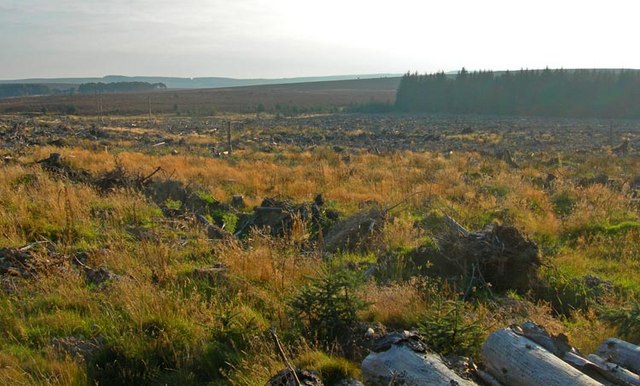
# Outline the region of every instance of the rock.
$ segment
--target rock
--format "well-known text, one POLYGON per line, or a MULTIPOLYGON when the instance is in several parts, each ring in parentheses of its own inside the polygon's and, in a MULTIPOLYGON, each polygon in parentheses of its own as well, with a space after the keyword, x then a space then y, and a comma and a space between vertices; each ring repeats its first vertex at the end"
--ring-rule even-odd
POLYGON ((327 233, 324 239, 324 249, 328 252, 334 253, 340 251, 355 251, 370 250, 372 247, 372 241, 383 227, 388 218, 388 213, 382 209, 375 207, 372 209, 355 214, 335 224, 327 233))
POLYGON ((395 345, 402 345, 410 348, 415 352, 424 353, 428 349, 426 345, 417 334, 407 331, 401 332, 393 332, 378 338, 370 349, 374 352, 382 352, 387 351, 395 345))
POLYGON ((30 277, 34 275, 36 271, 35 266, 35 259, 29 251, 22 251, 18 249, 6 248, 0 248, 0 275, 30 277))
POLYGON ((365 386, 363 383, 355 379, 344 379, 335 384, 334 386, 365 386))
POLYGON ((295 218, 300 221, 307 221, 311 219, 311 210, 310 206, 303 204, 297 205, 293 204, 286 200, 282 200, 271 198, 265 198, 259 207, 254 208, 253 216, 249 219, 250 227, 260 229, 268 229, 272 236, 283 236, 291 230, 295 218))
POLYGON ((47 144, 50 146, 58 147, 62 147, 66 146, 66 142, 65 139, 61 138, 57 138, 55 139, 49 140, 47 144))
MULTIPOLYGON (((279 372, 268 381, 264 386, 297 386, 295 380, 291 371, 287 367, 279 372)), ((297 369, 296 368, 295 372, 299 381, 300 381, 301 386, 324 386, 320 377, 319 374, 313 371, 297 369)))
POLYGON ((4 293, 9 294, 15 293, 17 291, 17 287, 15 281, 10 277, 0 277, 0 288, 4 293))
POLYGON ((106 268, 102 267, 96 268, 92 268, 85 265, 84 270, 85 280, 87 284, 92 285, 99 287, 103 286, 111 282, 119 280, 120 276, 115 274, 111 271, 106 268))
POLYGON ((477 369, 471 358, 462 356, 454 355, 449 355, 444 358, 447 365, 452 370, 463 378, 469 380, 479 381, 479 377, 477 375, 477 369))
POLYGON ((385 336, 387 331, 385 326, 379 323, 357 323, 349 332, 347 342, 344 343, 342 347, 345 357, 354 361, 361 361, 367 355, 368 355, 376 341, 383 336, 385 336))
POLYGON ((92 184, 100 193, 105 194, 113 192, 119 189, 136 190, 142 190, 145 181, 145 177, 136 173, 131 173, 118 164, 114 169, 105 172, 95 178, 92 184))
POLYGON ((61 167, 62 165, 62 155, 59 153, 50 153, 49 157, 48 158, 37 161, 37 163, 39 163, 46 167, 61 167))
POLYGON ((32 278, 42 274, 48 274, 54 268, 59 268, 64 265, 64 261, 59 255, 53 254, 48 254, 44 257, 33 253, 32 244, 18 249, 12 248, 0 248, 0 276, 11 276, 25 278, 32 278))
POLYGON ((166 209, 175 215, 180 213, 187 212, 204 215, 209 213, 213 210, 225 209, 220 203, 207 196, 206 189, 189 186, 185 186, 182 182, 169 179, 164 180, 158 180, 148 181, 144 187, 144 194, 156 203, 161 208, 166 209), (180 208, 173 213, 165 204, 170 201, 179 202, 180 208))
POLYGON ((53 338, 52 343, 53 347, 60 352, 73 357, 76 359, 87 362, 90 360, 95 351, 99 349, 102 343, 96 339, 88 340, 71 336, 70 337, 58 338, 53 338))
POLYGON ((580 178, 577 182, 578 186, 586 187, 592 185, 600 184, 601 185, 608 185, 611 181, 608 175, 606 174, 599 174, 599 175, 589 178, 583 177, 585 178, 580 178))
POLYGON ((294 204, 287 200, 272 198, 265 198, 262 202, 260 206, 254 208, 253 214, 242 217, 238 223, 238 230, 234 235, 241 236, 248 234, 250 229, 268 229, 271 236, 282 237, 290 233, 295 222, 300 221, 304 223, 309 223, 313 226, 321 228, 324 226, 328 217, 324 212, 322 206, 324 202, 320 194, 313 203, 308 203, 294 204))
POLYGON ((231 203, 231 206, 237 209, 242 209, 246 207, 243 196, 238 194, 237 195, 233 195, 231 203))
POLYGON ((631 148, 630 146, 630 142, 628 138, 625 138, 622 143, 618 146, 614 148, 612 148, 612 152, 618 156, 625 156, 629 153, 631 148))
POLYGON ((73 182, 80 183, 88 183, 92 182, 92 177, 90 173, 84 170, 79 170, 72 167, 63 161, 63 156, 59 153, 51 153, 48 158, 37 161, 42 167, 44 169, 53 175, 64 178, 66 178, 73 182))
POLYGON ((222 264, 215 264, 213 267, 197 268, 190 272, 186 274, 186 277, 192 280, 200 281, 204 281, 212 285, 216 285, 222 283, 226 281, 228 268, 222 264))
POLYGON ((573 278, 571 281, 579 286, 587 289, 589 296, 594 298, 598 302, 602 302, 607 295, 611 294, 614 289, 614 285, 612 281, 604 280, 594 275, 589 274, 578 278, 573 278))
POLYGON ((231 234, 221 227, 211 222, 204 216, 200 214, 196 214, 195 218, 201 223, 205 225, 208 239, 216 240, 231 238, 231 234))
POLYGON ((511 167, 514 168, 519 168, 519 165, 515 162, 511 153, 508 149, 505 149, 499 148, 495 150, 495 155, 497 159, 504 161, 511 167))

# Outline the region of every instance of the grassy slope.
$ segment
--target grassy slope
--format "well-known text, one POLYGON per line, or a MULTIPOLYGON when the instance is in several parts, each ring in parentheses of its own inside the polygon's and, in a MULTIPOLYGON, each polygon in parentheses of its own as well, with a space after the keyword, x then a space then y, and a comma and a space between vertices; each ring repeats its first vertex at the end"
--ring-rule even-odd
MULTIPOLYGON (((573 181, 581 176, 603 171, 613 179, 640 168, 638 156, 621 159, 608 154, 566 155, 564 164, 549 166, 540 161, 512 171, 505 163, 475 154, 400 153, 389 155, 355 154, 347 159, 327 148, 271 154, 237 152, 232 159, 212 159, 189 155, 167 156, 126 152, 115 154, 68 147, 61 152, 72 164, 96 174, 111 169, 117 160, 126 168, 147 174, 160 165, 181 182, 196 184, 218 200, 228 201, 232 194, 243 193, 251 206, 267 196, 284 196, 307 202, 318 192, 324 193, 331 206, 352 213, 365 201, 374 200, 388 207, 416 192, 386 228, 374 254, 345 254, 326 261, 315 254, 302 255, 299 240, 307 238, 304 228, 280 241, 256 234, 247 244, 210 242, 202 228, 187 219, 170 219, 143 197, 122 191, 103 196, 87 186, 54 179, 32 162, 60 149, 39 147, 28 150, 19 162, 0 167, 0 247, 17 247, 30 242, 49 240, 51 251, 39 246, 43 258, 51 253, 68 257, 81 250, 89 253, 88 265, 106 267, 124 278, 103 288, 86 284, 83 277, 71 267, 41 275, 37 280, 3 279, 12 292, 0 292, 0 384, 86 384, 88 380, 110 384, 127 381, 131 384, 262 384, 282 366, 271 345, 267 330, 274 325, 280 331, 296 331, 286 303, 305 284, 326 270, 339 269, 347 262, 374 261, 376 257, 419 245, 432 235, 429 227, 415 228, 414 223, 428 224, 433 208, 448 208, 464 226, 477 230, 493 219, 513 223, 541 244, 553 281, 594 273, 637 295, 640 291, 640 231, 636 226, 614 227, 625 221, 638 221, 637 207, 624 192, 600 184, 581 188, 573 181), (107 348, 88 364, 56 351, 56 339, 71 337, 98 341, 107 348), (230 268, 226 278, 218 283, 189 278, 190 271, 220 262, 230 268), (559 177, 551 190, 541 186, 548 172, 559 177)), ((565 319, 552 317, 548 303, 531 298, 529 303, 516 301, 527 295, 512 295, 511 302, 480 300, 464 305, 466 322, 480 325, 484 334, 512 322, 532 318, 556 332, 567 331, 572 343, 588 352, 605 337, 618 333, 599 319, 594 307, 575 312, 565 319)), ((459 296, 454 290, 442 291, 417 279, 407 280, 401 261, 385 273, 390 280, 366 283, 361 296, 371 305, 361 318, 407 329, 459 296)), ((294 333, 282 337, 295 360, 311 367, 356 375, 358 364, 341 361, 322 352, 322 348, 294 333)), ((611 304, 622 304, 621 296, 611 304)))

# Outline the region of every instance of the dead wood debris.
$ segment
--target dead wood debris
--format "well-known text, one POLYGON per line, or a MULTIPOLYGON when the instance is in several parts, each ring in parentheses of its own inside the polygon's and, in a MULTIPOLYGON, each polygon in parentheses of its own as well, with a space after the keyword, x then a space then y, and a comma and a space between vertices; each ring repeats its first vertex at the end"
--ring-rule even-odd
POLYGON ((446 232, 437 239, 437 248, 430 246, 418 247, 413 253, 414 261, 419 265, 428 266, 427 272, 441 277, 457 279, 468 278, 470 282, 466 296, 471 291, 480 287, 498 291, 514 290, 524 293, 538 285, 538 269, 541 264, 537 245, 526 237, 517 229, 511 225, 490 224, 482 231, 470 232, 452 219, 447 222, 451 230, 446 232))

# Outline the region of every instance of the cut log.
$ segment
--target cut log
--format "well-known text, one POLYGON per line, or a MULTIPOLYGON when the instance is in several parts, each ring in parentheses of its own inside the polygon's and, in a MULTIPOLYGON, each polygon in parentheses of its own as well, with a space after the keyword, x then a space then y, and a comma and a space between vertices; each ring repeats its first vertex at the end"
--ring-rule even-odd
POLYGON ((637 375, 619 365, 606 361, 602 358, 594 354, 590 354, 587 359, 596 365, 609 379, 621 385, 628 386, 640 386, 640 376, 637 375))
POLYGON ((602 368, 596 364, 575 352, 566 352, 561 359, 583 373, 597 381, 605 385, 610 385, 615 386, 619 385, 618 381, 607 372, 606 369, 602 368))
POLYGON ((476 386, 475 382, 463 378, 447 367, 439 355, 427 352, 425 348, 421 343, 410 338, 406 339, 388 336, 380 339, 373 352, 364 359, 361 366, 364 383, 369 386, 385 386, 392 385, 417 386, 421 385, 448 386, 452 385, 465 386, 476 386))
POLYGON ((574 349, 568 344, 568 339, 564 334, 554 335, 549 334, 543 326, 538 325, 531 321, 527 321, 520 326, 511 326, 512 330, 520 335, 522 335, 540 345, 558 357, 563 358, 565 354, 572 351, 574 349))
POLYGON ((597 349, 595 354, 608 361, 619 365, 627 369, 636 374, 640 374, 640 347, 619 339, 613 338, 609 338, 597 349))
POLYGON ((482 370, 478 369, 476 371, 478 375, 478 376, 483 382, 489 386, 504 386, 492 376, 488 373, 482 370))
POLYGON ((573 385, 578 386, 594 386, 603 384, 584 374, 563 361, 558 357, 538 344, 516 333, 511 329, 502 329, 490 335, 483 345, 481 355, 488 372, 501 383, 512 386, 534 386, 538 385, 555 386, 573 385))

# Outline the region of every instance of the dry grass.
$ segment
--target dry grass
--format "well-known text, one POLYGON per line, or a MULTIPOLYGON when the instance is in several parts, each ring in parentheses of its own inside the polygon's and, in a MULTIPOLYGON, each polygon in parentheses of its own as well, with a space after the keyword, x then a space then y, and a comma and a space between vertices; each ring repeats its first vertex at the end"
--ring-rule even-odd
POLYGON ((370 308, 367 312, 366 318, 370 320, 374 320, 392 328, 400 328, 409 329, 415 327, 420 320, 421 314, 415 310, 425 310, 427 303, 414 283, 408 282, 383 286, 373 283, 368 284, 363 290, 365 301, 370 302, 370 308))
MULTIPOLYGON (((71 336, 104 340, 122 362, 137 370, 137 361, 167 367, 165 383, 195 384, 203 380, 239 385, 262 384, 281 367, 266 333, 273 326, 283 333, 287 348, 299 361, 313 362, 319 366, 349 366, 319 351, 296 333, 287 302, 307 283, 326 270, 375 262, 379 255, 406 256, 406 252, 432 240, 438 225, 432 213, 449 213, 470 229, 480 229, 491 221, 510 222, 540 243, 546 262, 572 278, 593 273, 637 296, 640 292, 637 277, 640 267, 640 231, 632 226, 628 229, 606 228, 624 221, 638 221, 638 212, 625 189, 599 185, 581 186, 577 183, 597 161, 551 166, 533 162, 518 170, 475 153, 442 154, 399 152, 383 156, 353 152, 348 159, 323 146, 307 152, 287 148, 272 154, 238 151, 232 158, 214 159, 191 154, 167 156, 129 152, 113 153, 82 148, 45 147, 32 148, 14 164, 0 166, 0 247, 16 247, 38 241, 37 256, 63 256, 67 264, 32 281, 14 278, 15 292, 0 292, 0 384, 85 384, 92 378, 83 364, 54 350, 51 339, 71 336), (340 254, 328 258, 304 247, 311 236, 310 225, 299 221, 285 238, 276 239, 257 232, 243 241, 210 241, 201 226, 186 219, 165 217, 157 206, 141 195, 123 191, 101 195, 89 186, 53 178, 33 162, 54 152, 61 152, 68 163, 96 174, 112 169, 117 162, 132 171, 149 174, 159 166, 165 171, 158 176, 202 187, 216 199, 227 203, 233 194, 243 194, 249 206, 257 205, 267 196, 285 196, 297 202, 312 200, 316 193, 323 193, 329 206, 350 215, 375 202, 385 209, 399 203, 368 255, 340 254), (81 270, 73 267, 70 259, 78 251, 87 252, 89 267, 105 267, 122 278, 104 287, 87 284, 81 270), (189 276, 195 269, 211 267, 216 262, 226 268, 220 280, 210 282, 189 276), (551 171, 558 177, 550 187, 541 183, 551 171), (213 362, 222 369, 206 367, 213 362)), ((533 294, 477 298, 467 304, 466 321, 480 324, 486 333, 530 318, 554 333, 566 332, 572 343, 588 353, 606 336, 615 335, 615 329, 599 320, 593 310, 577 311, 563 319, 554 316, 550 305, 533 294)), ((403 274, 367 282, 360 293, 370 305, 362 318, 400 328, 414 328, 436 303, 461 298, 455 288, 444 282, 427 286, 408 263, 403 274)), ((612 177, 622 178, 640 163, 632 157, 603 167, 612 177)), ((608 154, 592 158, 610 160, 608 154)), ((208 140, 188 137, 194 143, 208 140)), ((492 136, 472 140, 495 140, 492 136)))

